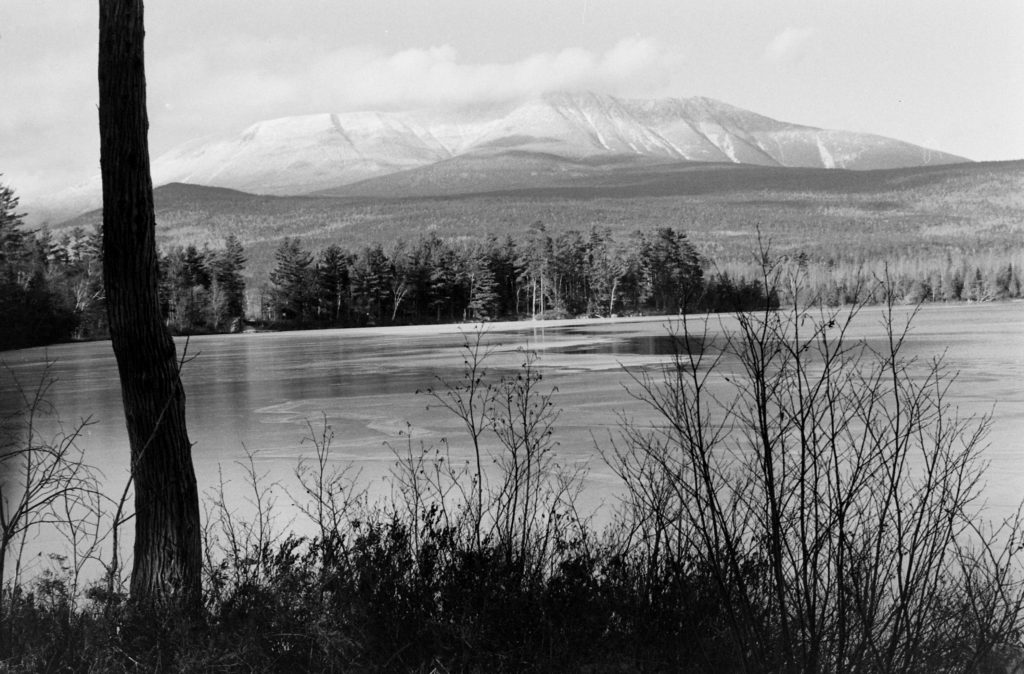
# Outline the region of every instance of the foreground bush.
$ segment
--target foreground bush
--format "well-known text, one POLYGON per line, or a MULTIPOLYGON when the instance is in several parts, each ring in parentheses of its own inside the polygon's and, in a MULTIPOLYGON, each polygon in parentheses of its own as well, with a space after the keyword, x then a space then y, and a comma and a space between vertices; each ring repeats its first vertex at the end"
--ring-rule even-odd
POLYGON ((563 560, 551 576, 525 579, 518 567, 509 568, 499 547, 466 550, 451 531, 433 526, 422 532, 423 547, 412 557, 410 532, 398 521, 360 525, 352 540, 285 540, 264 555, 253 579, 210 595, 204 614, 194 617, 136 610, 95 599, 72 609, 58 584, 37 585, 5 616, 3 659, 8 669, 26 671, 353 671, 570 671, 590 668, 594 671, 723 671, 738 663, 714 636, 725 629, 724 618, 697 577, 680 574, 651 589, 635 559, 619 558, 603 550, 587 553, 581 547, 563 552, 563 560))

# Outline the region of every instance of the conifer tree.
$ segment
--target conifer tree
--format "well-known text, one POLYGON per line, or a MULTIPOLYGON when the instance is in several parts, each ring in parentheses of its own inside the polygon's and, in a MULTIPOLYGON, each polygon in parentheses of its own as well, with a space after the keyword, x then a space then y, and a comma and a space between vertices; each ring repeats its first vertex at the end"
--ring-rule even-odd
POLYGON ((212 308, 216 325, 227 326, 244 317, 245 311, 245 283, 242 273, 246 260, 241 242, 235 235, 231 234, 225 240, 225 249, 212 255, 211 270, 212 283, 216 285, 215 302, 212 308))
POLYGON ((17 281, 17 276, 28 255, 26 247, 26 236, 22 228, 22 223, 23 214, 17 212, 19 200, 10 186, 0 183, 0 262, 5 273, 9 275, 12 281, 17 281))
POLYGON ((274 313, 279 320, 300 323, 307 321, 312 317, 316 286, 315 271, 312 254, 303 248, 299 239, 286 237, 275 253, 276 267, 270 272, 270 280, 272 284, 272 298, 274 313))
POLYGON ((497 284, 493 270, 494 262, 491 256, 492 251, 482 247, 478 247, 469 253, 468 280, 468 293, 467 318, 478 321, 495 319, 499 311, 497 284))
POLYGON ((350 284, 349 277, 349 257, 339 245, 331 245, 322 250, 317 261, 317 297, 318 313, 331 324, 338 324, 344 316, 350 284))
POLYGON ((367 247, 358 255, 353 265, 351 281, 354 295, 367 320, 373 324, 381 324, 386 316, 390 316, 392 305, 391 296, 395 272, 394 265, 385 252, 382 244, 378 243, 367 247))

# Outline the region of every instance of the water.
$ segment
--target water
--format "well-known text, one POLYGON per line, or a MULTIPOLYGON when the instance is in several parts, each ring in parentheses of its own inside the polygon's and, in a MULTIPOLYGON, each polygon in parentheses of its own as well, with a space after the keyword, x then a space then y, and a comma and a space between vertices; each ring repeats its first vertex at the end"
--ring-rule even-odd
MULTIPOLYGON (((463 356, 460 346, 471 329, 450 326, 430 329, 405 328, 210 336, 188 339, 183 375, 194 460, 201 493, 215 487, 221 474, 228 482, 228 496, 241 501, 242 473, 236 464, 248 451, 255 454, 257 470, 271 481, 294 486, 293 472, 299 458, 311 452, 311 443, 302 439, 321 428, 324 419, 334 430, 338 461, 353 462, 375 495, 386 494, 394 455, 386 443, 401 446, 410 423, 415 440, 435 444, 448 437, 456 458, 468 458, 469 451, 458 420, 430 405, 429 395, 414 393, 458 376, 463 356)), ((488 362, 492 375, 514 371, 522 358, 516 349, 526 346, 539 351, 544 388, 555 385, 562 414, 556 427, 560 462, 591 466, 582 504, 587 511, 615 498, 618 481, 599 458, 594 443, 607 444, 623 414, 644 424, 654 416, 625 390, 631 380, 622 367, 640 368, 666 361, 675 348, 662 319, 493 325, 484 339, 495 350, 488 362)), ((960 373, 950 400, 965 414, 994 414, 985 497, 992 517, 1008 515, 1019 501, 1024 475, 1024 302, 985 305, 931 306, 921 309, 907 342, 907 354, 924 360, 943 353, 948 367, 960 373)), ((127 478, 129 454, 115 364, 109 343, 99 342, 0 353, 7 369, 0 372, 0 415, 17 406, 14 377, 24 386, 35 386, 50 361, 49 375, 55 379, 49 399, 66 426, 88 416, 92 421, 79 440, 88 461, 102 470, 108 493, 119 494, 127 478)), ((868 308, 860 318, 852 335, 882 345, 879 310, 868 308)), ((186 340, 178 339, 179 356, 186 349, 186 340)), ((712 332, 718 331, 718 317, 711 319, 712 332)), ((50 433, 56 428, 53 418, 46 421, 50 433)))

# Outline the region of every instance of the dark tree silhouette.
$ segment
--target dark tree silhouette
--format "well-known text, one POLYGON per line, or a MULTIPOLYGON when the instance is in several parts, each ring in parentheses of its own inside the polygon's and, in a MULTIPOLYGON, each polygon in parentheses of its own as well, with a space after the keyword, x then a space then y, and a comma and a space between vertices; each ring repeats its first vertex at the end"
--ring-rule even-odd
POLYGON ((24 243, 24 234, 20 229, 23 215, 17 212, 19 201, 12 188, 0 182, 0 263, 4 263, 19 255, 24 243))
POLYGON ((214 328, 220 330, 230 329, 233 323, 245 315, 245 282, 241 274, 246 261, 243 247, 239 239, 233 234, 226 237, 224 250, 213 255, 211 266, 213 287, 216 291, 212 310, 214 328))
POLYGON ((23 231, 22 214, 17 212, 18 198, 9 186, 0 184, 0 351, 54 342, 69 339, 78 323, 73 306, 54 284, 54 277, 59 277, 57 248, 48 232, 36 233, 23 231))
POLYGON ((148 151, 143 8, 142 0, 100 0, 98 73, 103 199, 104 276, 110 332, 118 366, 131 451, 131 466, 135 487, 135 536, 131 591, 134 600, 144 602, 168 600, 189 603, 199 601, 201 560, 198 494, 185 418, 185 399, 174 342, 164 324, 159 303, 154 204, 148 151))
POLYGON ((299 323, 309 320, 312 316, 315 300, 316 285, 314 259, 312 253, 302 247, 299 239, 285 237, 275 253, 276 267, 270 272, 270 280, 273 285, 273 301, 274 313, 277 320, 299 323))
POLYGON ((343 319, 349 288, 348 254, 339 246, 334 244, 321 251, 317 261, 317 296, 318 310, 324 320, 333 325, 337 324, 343 319))

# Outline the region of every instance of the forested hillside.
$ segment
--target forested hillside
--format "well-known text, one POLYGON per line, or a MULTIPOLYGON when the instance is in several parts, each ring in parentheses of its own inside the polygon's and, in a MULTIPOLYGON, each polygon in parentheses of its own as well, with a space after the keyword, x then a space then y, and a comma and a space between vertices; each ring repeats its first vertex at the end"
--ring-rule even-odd
MULTIPOLYGON (((614 171, 584 172, 575 179, 507 191, 434 197, 387 198, 371 192, 386 188, 399 197, 411 188, 396 180, 358 187, 368 196, 330 197, 264 197, 228 190, 176 184, 156 189, 158 233, 163 246, 220 246, 227 235, 234 235, 245 245, 248 261, 244 275, 251 290, 268 284, 277 248, 285 237, 299 237, 311 251, 336 245, 353 252, 378 242, 387 250, 399 239, 410 242, 427 233, 446 240, 485 239, 492 235, 520 240, 537 221, 554 237, 573 230, 584 235, 596 228, 623 240, 636 231, 649 232, 667 226, 685 231, 694 247, 720 271, 750 278, 756 274, 755 252, 759 231, 776 255, 803 255, 819 291, 837 301, 858 275, 891 274, 910 298, 932 300, 978 300, 1016 294, 1010 285, 1024 261, 1024 161, 954 165, 867 172, 694 164, 630 165, 614 171)), ((97 211, 61 225, 60 232, 79 225, 88 231, 100 221, 97 211)))
MULTIPOLYGON (((568 316, 732 310, 778 303, 775 296, 767 297, 758 279, 735 278, 713 270, 713 263, 700 255, 683 231, 667 227, 616 238, 608 229, 593 228, 586 234, 571 230, 552 236, 538 220, 522 236, 441 238, 435 232, 371 243, 352 250, 334 243, 316 250, 307 249, 298 238, 285 237, 274 252, 274 265, 264 282, 248 288, 243 274, 248 260, 241 240, 230 233, 219 246, 165 246, 160 255, 159 297, 168 326, 177 333, 240 331, 244 320, 274 327, 324 327, 409 324, 568 316)), ((5 187, 5 216, 0 228, 3 243, 0 273, 5 288, 0 350, 107 335, 100 267, 100 236, 78 227, 55 238, 48 232, 26 232, 21 226, 13 191, 5 187)))
MULTIPOLYGON (((599 315, 703 309, 728 310, 762 299, 756 251, 765 244, 772 256, 806 268, 812 293, 828 306, 852 302, 868 278, 887 276, 904 301, 986 301, 1021 297, 1024 260, 1024 161, 864 172, 732 166, 648 165, 591 175, 578 184, 433 198, 331 197, 266 197, 224 189, 175 184, 155 190, 164 279, 161 291, 168 323, 180 333, 240 329, 243 319, 274 325, 305 326, 391 324, 545 316, 599 315), (667 291, 657 269, 667 247, 677 251, 676 286, 667 291)), ((4 188, 2 272, 6 346, 105 335, 97 240, 98 211, 47 230, 26 232, 13 190, 4 188)))

